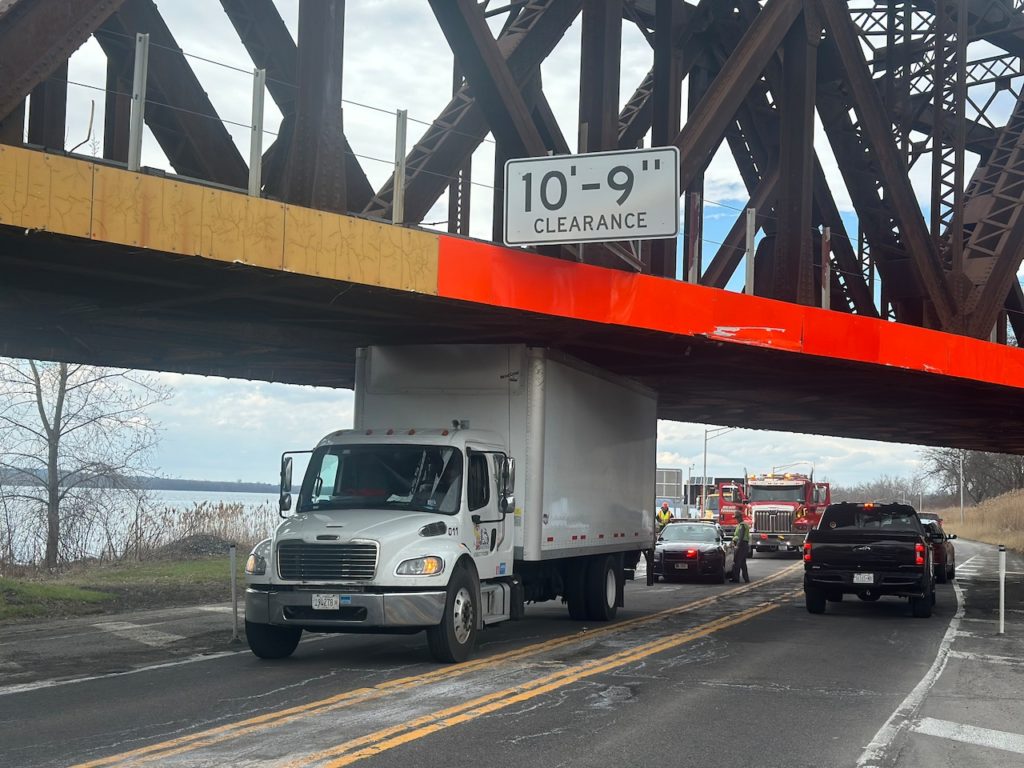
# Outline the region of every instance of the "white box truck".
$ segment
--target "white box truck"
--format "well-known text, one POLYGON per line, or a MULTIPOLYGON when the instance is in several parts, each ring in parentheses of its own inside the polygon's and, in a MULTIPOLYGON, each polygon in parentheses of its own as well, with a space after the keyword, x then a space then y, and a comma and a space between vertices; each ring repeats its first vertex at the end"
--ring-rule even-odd
MULTIPOLYGON (((623 600, 623 580, 632 577, 641 553, 653 549, 656 434, 656 395, 641 385, 549 350, 518 345, 435 345, 410 347, 371 347, 357 352, 354 428, 330 433, 312 450, 294 508, 270 538, 257 545, 246 562, 246 633, 251 650, 262 659, 291 655, 303 631, 404 633, 426 630, 430 652, 439 661, 456 662, 469 658, 482 627, 522 617, 525 604, 563 598, 573 619, 612 620, 623 600)), ((282 456, 281 514, 291 511, 292 452, 282 456)))

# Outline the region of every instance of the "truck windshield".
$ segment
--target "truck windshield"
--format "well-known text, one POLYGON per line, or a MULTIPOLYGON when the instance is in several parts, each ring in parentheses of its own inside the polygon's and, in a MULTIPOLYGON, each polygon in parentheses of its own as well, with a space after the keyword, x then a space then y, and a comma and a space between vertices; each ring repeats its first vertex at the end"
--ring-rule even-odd
POLYGON ((805 498, 803 486, 799 485, 791 486, 755 486, 753 485, 749 487, 749 494, 748 501, 753 502, 761 501, 764 502, 770 501, 791 502, 803 502, 805 498))
POLYGON ((451 447, 416 445, 334 445, 319 447, 314 451, 301 488, 296 512, 349 508, 436 512, 455 515, 460 505, 463 464, 461 452, 451 447))

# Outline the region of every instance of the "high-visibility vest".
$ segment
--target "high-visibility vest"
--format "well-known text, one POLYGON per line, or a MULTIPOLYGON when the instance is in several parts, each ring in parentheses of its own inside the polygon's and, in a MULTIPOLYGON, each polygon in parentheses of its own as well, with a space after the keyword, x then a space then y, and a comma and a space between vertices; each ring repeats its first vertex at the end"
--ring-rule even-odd
POLYGON ((658 512, 658 520, 662 525, 666 525, 671 519, 671 511, 661 508, 658 512))
POLYGON ((742 541, 747 541, 749 544, 750 538, 750 529, 748 524, 745 521, 738 524, 734 532, 734 541, 738 544, 742 541))

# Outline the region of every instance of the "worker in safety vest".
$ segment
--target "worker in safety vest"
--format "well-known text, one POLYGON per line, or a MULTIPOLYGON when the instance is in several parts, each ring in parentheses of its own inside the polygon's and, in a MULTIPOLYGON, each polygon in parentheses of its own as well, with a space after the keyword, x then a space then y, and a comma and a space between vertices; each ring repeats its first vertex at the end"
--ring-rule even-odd
POLYGON ((735 546, 734 561, 730 581, 738 582, 742 571, 743 580, 748 583, 750 580, 747 568, 747 560, 750 544, 750 526, 744 519, 743 513, 737 509, 735 513, 736 525, 733 535, 733 542, 735 546))
POLYGON ((664 501, 657 513, 657 519, 659 526, 659 531, 662 529, 671 521, 672 515, 668 502, 664 501))

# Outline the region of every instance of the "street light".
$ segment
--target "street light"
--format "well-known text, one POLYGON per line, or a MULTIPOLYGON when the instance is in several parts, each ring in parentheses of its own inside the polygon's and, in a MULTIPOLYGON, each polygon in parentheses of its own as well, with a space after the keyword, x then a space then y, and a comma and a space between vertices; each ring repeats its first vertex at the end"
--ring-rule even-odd
POLYGON ((703 513, 705 506, 705 498, 707 491, 707 444, 709 440, 735 430, 735 428, 725 427, 716 427, 714 428, 705 428, 704 433, 703 467, 701 497, 701 512, 703 513))

